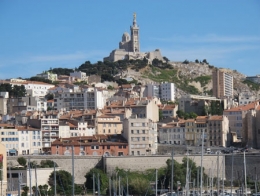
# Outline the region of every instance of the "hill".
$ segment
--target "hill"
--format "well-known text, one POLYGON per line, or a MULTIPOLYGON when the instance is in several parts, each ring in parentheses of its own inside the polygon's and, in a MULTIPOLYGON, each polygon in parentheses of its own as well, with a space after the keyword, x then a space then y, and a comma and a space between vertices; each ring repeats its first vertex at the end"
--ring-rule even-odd
MULTIPOLYGON (((245 90, 251 92, 257 96, 260 94, 260 85, 247 81, 245 75, 234 70, 223 68, 218 68, 211 65, 205 60, 202 62, 191 62, 186 60, 183 62, 171 62, 166 58, 165 58, 167 62, 163 62, 156 59, 149 63, 147 59, 139 60, 122 60, 115 62, 103 62, 99 61, 93 65, 88 61, 74 70, 85 72, 88 75, 94 74, 101 75, 102 81, 115 81, 121 84, 128 81, 120 79, 115 80, 115 76, 119 76, 122 78, 133 78, 136 83, 146 84, 150 83, 171 82, 175 83, 176 87, 177 97, 184 94, 212 95, 212 71, 215 69, 223 69, 231 75, 233 76, 234 82, 234 96, 236 97, 240 92, 245 90)), ((67 69, 59 68, 54 68, 56 69, 48 70, 59 75, 60 73, 64 74, 68 73, 67 69)))

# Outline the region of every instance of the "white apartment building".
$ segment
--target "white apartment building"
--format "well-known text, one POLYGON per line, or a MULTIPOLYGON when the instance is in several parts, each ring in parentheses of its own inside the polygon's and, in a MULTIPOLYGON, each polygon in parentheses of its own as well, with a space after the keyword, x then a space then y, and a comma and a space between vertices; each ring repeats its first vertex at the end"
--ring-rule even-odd
POLYGON ((59 128, 59 136, 62 138, 76 137, 83 136, 93 136, 95 133, 95 127, 93 126, 88 126, 88 123, 86 122, 77 122, 75 126, 75 123, 65 122, 65 123, 60 121, 59 128))
POLYGON ((28 96, 26 97, 22 97, 22 100, 26 103, 27 107, 35 108, 38 111, 47 111, 47 102, 44 98, 38 97, 32 97, 28 96))
POLYGON ((128 141, 129 149, 129 155, 149 155, 156 154, 157 152, 158 145, 157 140, 157 123, 153 122, 150 120, 146 118, 138 118, 135 116, 133 116, 123 121, 123 132, 122 134, 124 138, 128 141))
POLYGON ((255 96, 252 92, 246 91, 241 91, 243 92, 239 93, 238 100, 238 104, 241 105, 246 105, 252 102, 256 101, 256 97, 255 96))
POLYGON ((5 145, 6 149, 7 156, 21 155, 30 154, 37 154, 41 153, 42 145, 41 139, 42 139, 41 131, 39 129, 35 129, 28 127, 17 127, 7 124, 0 124, 0 138, 1 142, 5 145))
POLYGON ((165 83, 161 83, 160 85, 160 89, 161 95, 160 93, 160 98, 165 101, 175 101, 175 88, 173 83, 163 82, 165 83))
POLYGON ((0 92, 0 115, 6 115, 7 113, 7 103, 9 96, 9 92, 0 92))
POLYGON ((42 133, 39 129, 35 129, 30 127, 17 127, 19 139, 19 144, 18 153, 19 155, 40 154, 42 151, 42 133))
POLYGON ((160 86, 156 84, 147 84, 146 87, 146 93, 147 91, 146 96, 149 97, 155 97, 159 98, 160 96, 160 86))
POLYGON ((85 81, 89 78, 87 77, 85 72, 77 71, 73 71, 75 72, 69 74, 71 75, 69 76, 74 77, 81 80, 81 81, 85 81))
POLYGON ((59 94, 55 96, 54 103, 54 107, 57 111, 62 109, 68 111, 72 110, 93 109, 102 109, 105 105, 106 98, 107 92, 106 90, 99 90, 96 88, 89 88, 87 89, 78 91, 70 92, 64 92, 59 94))
POLYGON ((45 117, 41 119, 41 123, 42 139, 42 143, 43 151, 46 153, 50 151, 51 147, 51 142, 52 142, 58 138, 59 138, 59 119, 55 117, 51 116, 45 116, 45 117))
POLYGON ((27 94, 33 97, 39 96, 37 97, 44 97, 47 93, 48 95, 48 89, 53 88, 55 85, 42 82, 34 81, 29 81, 17 79, 11 79, 10 82, 6 82, 9 83, 13 86, 16 85, 20 86, 24 84, 27 94))

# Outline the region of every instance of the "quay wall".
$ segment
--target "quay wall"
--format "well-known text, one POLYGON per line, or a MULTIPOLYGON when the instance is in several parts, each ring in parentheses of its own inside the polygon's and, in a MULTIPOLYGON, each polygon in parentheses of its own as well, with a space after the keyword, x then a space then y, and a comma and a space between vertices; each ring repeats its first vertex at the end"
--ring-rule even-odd
MULTIPOLYGON (((166 166, 166 161, 172 157, 170 155, 164 156, 131 156, 113 157, 91 156, 75 156, 74 162, 75 166, 75 183, 82 184, 85 182, 85 174, 93 168, 97 167, 101 167, 109 174, 113 173, 117 167, 123 169, 133 171, 142 171, 148 169, 154 169, 166 166)), ((50 155, 44 156, 36 156, 31 156, 23 156, 27 159, 30 157, 30 161, 35 161, 39 164, 41 160, 52 160, 56 162, 60 168, 60 169, 65 170, 71 173, 72 169, 72 163, 71 156, 55 156, 50 155)), ((260 175, 260 154, 246 154, 247 175, 252 177, 256 174, 260 175)), ((232 157, 231 153, 228 155, 219 155, 219 168, 218 172, 221 179, 222 177, 222 170, 224 167, 224 178, 231 179, 232 157)), ((204 155, 203 158, 203 165, 206 174, 210 175, 211 172, 214 177, 217 177, 217 171, 218 155, 204 155)), ((244 160, 242 154, 234 155, 233 168, 233 173, 234 179, 238 178, 242 179, 242 172, 244 169, 244 160)), ((201 159, 201 155, 191 155, 188 157, 195 162, 197 166, 200 166, 201 159)), ((7 157, 7 162, 13 166, 17 165, 17 157, 7 157)), ((174 155, 174 159, 180 163, 185 155, 174 155)))
MULTIPOLYGON (((74 165, 75 183, 79 184, 83 184, 86 180, 84 176, 88 172, 93 168, 97 167, 101 167, 103 166, 102 161, 102 156, 74 156, 74 165)), ((37 156, 34 155, 30 156, 22 156, 27 159, 28 161, 29 157, 31 162, 36 161, 39 165, 42 160, 51 160, 57 163, 60 170, 64 170, 69 172, 72 173, 72 160, 71 156, 61 156, 49 155, 43 156, 45 155, 37 156)), ((14 166, 18 165, 17 158, 19 157, 15 156, 8 156, 7 159, 8 163, 14 166)))

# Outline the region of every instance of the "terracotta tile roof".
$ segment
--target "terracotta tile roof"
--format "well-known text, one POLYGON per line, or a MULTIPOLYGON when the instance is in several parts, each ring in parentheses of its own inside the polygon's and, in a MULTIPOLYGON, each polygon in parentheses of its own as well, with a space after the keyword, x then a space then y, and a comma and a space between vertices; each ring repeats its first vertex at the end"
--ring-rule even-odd
POLYGON ((30 131, 41 130, 39 129, 30 127, 22 126, 18 126, 15 128, 19 131, 26 131, 24 130, 30 131))
POLYGON ((15 126, 13 125, 8 124, 4 123, 2 124, 0 124, 0 127, 15 128, 15 126))
POLYGON ((258 101, 253 102, 246 105, 240 105, 240 106, 225 110, 223 111, 227 112, 240 111, 246 111, 254 109, 259 110, 260 110, 259 101, 260 103, 259 99, 258 101))
POLYGON ((223 116, 219 116, 215 115, 214 116, 210 116, 209 119, 210 120, 215 120, 222 121, 223 120, 223 116))

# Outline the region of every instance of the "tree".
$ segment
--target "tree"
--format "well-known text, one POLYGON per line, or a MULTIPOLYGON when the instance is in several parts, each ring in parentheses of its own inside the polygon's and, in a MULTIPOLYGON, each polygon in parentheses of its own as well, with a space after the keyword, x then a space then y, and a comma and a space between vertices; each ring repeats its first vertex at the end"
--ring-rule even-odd
POLYGON ((28 186, 24 186, 22 189, 23 191, 21 195, 22 196, 27 196, 29 191, 29 187, 28 186))
POLYGON ((159 120, 162 120, 163 119, 163 115, 162 110, 159 110, 159 120))
POLYGON ((27 163, 26 159, 23 157, 19 157, 18 156, 17 161, 21 166, 25 167, 27 163))
POLYGON ((53 162, 55 161, 49 160, 43 160, 40 162, 40 166, 43 168, 53 168, 54 166, 55 163, 55 167, 58 167, 57 163, 53 162))
POLYGON ((196 58, 195 63, 199 63, 199 60, 197 59, 196 58))
POLYGON ((48 100, 53 100, 54 99, 54 95, 50 93, 49 92, 46 96, 45 94, 45 98, 48 100))
POLYGON ((201 62, 208 64, 209 64, 206 59, 202 59, 204 60, 201 62))
MULTIPOLYGON (((68 172, 64 170, 58 170, 60 171, 56 171, 56 189, 58 194, 60 194, 71 195, 72 191, 72 175, 68 172)), ((51 192, 53 193, 54 191, 54 172, 52 172, 49 177, 49 179, 48 184, 49 184, 51 188, 51 192)), ((80 186, 76 184, 75 183, 74 191, 75 189, 75 194, 81 194, 82 190, 80 186)))
POLYGON ((90 170, 85 176, 86 179, 85 186, 87 189, 93 189, 93 187, 95 186, 96 191, 98 187, 97 188, 98 180, 97 182, 98 177, 97 177, 99 174, 100 184, 100 189, 102 193, 105 193, 108 186, 108 178, 104 171, 100 169, 94 168, 90 170), (94 186, 93 184, 93 173, 95 176, 95 184, 94 186))

